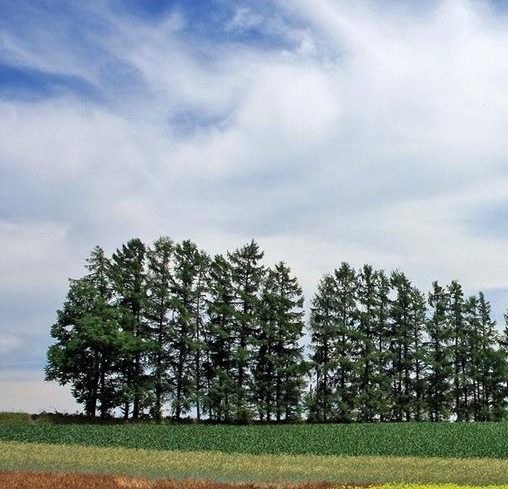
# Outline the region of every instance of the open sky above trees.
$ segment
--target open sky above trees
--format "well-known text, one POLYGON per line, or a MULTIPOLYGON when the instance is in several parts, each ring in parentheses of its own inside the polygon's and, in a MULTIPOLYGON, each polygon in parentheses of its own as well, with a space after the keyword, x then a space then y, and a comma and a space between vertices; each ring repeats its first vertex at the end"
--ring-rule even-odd
POLYGON ((400 269, 425 292, 435 279, 444 285, 457 278, 467 293, 485 292, 499 324, 508 298, 508 51, 508 2, 501 1, 440 0, 428 2, 408 1, 274 0, 269 2, 220 0, 110 1, 23 0, 0 3, 0 312, 0 410, 76 410, 68 389, 43 382, 46 349, 51 342, 49 331, 68 289, 68 277, 81 277, 88 252, 98 243, 109 253, 134 236, 150 243, 160 235, 192 240, 209 253, 231 251, 255 238, 265 253, 265 265, 286 260, 302 286, 308 304, 321 277, 346 261, 357 267, 370 262, 376 269, 400 269))

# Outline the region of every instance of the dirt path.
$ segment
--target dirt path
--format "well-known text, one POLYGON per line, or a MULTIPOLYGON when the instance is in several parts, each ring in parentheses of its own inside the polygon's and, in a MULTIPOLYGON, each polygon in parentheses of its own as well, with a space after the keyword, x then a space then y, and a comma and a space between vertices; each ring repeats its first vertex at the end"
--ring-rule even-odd
MULTIPOLYGON (((181 481, 175 480, 163 480, 153 481, 141 478, 126 477, 115 475, 99 475, 16 471, 0 471, 0 488, 17 489, 281 489, 329 489, 338 485, 328 482, 312 482, 300 484, 288 484, 284 485, 270 484, 235 483, 218 483, 206 481, 185 480, 181 481)), ((340 486, 346 489, 353 489, 353 486, 340 486)))

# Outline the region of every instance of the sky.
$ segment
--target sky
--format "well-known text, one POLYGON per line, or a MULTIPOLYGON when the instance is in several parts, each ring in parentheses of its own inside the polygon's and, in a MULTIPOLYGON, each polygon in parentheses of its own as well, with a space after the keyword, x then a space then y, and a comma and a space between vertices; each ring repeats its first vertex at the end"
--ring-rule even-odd
POLYGON ((434 279, 445 284, 457 278, 468 295, 484 290, 500 329, 508 296, 508 3, 500 0, 387 0, 382 2, 366 0, 88 0, 20 0, 0 3, 0 410, 76 412, 70 388, 43 381, 46 350, 52 342, 49 332, 68 289, 68 278, 82 277, 86 258, 97 243, 109 253, 136 236, 148 244, 164 234, 178 241, 189 238, 210 254, 234 250, 254 238, 265 252, 266 266, 284 259, 298 278, 309 301, 320 278, 346 261, 358 268, 366 263, 387 271, 402 269, 417 287, 428 291, 434 279))

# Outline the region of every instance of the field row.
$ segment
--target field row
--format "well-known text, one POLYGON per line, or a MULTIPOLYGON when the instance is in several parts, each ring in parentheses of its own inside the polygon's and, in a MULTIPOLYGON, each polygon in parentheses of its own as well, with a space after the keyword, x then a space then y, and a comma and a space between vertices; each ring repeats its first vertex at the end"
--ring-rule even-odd
MULTIPOLYGON (((135 477, 127 477, 119 475, 104 475, 42 472, 10 471, 0 471, 0 487, 12 489, 135 489, 278 489, 282 487, 286 489, 339 489, 335 486, 331 483, 313 482, 298 484, 287 484, 283 485, 248 483, 219 483, 211 481, 202 481, 191 479, 181 480, 161 479, 157 480, 135 477)), ((342 486, 341 489, 362 489, 359 487, 352 487, 342 486)))
POLYGON ((0 470, 17 470, 116 474, 151 478, 198 479, 222 482, 278 482, 329 481, 337 483, 446 483, 483 485, 498 484, 508 484, 508 461, 493 459, 456 459, 358 456, 270 455, 233 454, 219 452, 187 452, 134 449, 115 447, 106 448, 65 445, 33 444, 12 442, 1 442, 0 447, 0 470))
POLYGON ((218 451, 228 453, 353 456, 437 457, 456 458, 487 458, 508 459, 508 423, 444 423, 354 424, 258 426, 182 425, 151 425, 147 424, 131 425, 60 425, 38 424, 29 425, 0 423, 0 441, 14 441, 27 443, 70 444, 89 446, 188 451, 218 451))
POLYGON ((328 482, 313 482, 274 484, 246 483, 222 483, 192 479, 179 480, 171 479, 151 479, 136 477, 127 477, 119 475, 102 475, 71 473, 64 473, 17 471, 0 471, 0 487, 7 487, 11 489, 62 489, 363 489, 367 488, 372 489, 508 489, 508 486, 469 486, 449 484, 438 485, 434 484, 410 484, 406 483, 377 485, 361 485, 343 484, 339 485, 328 482))

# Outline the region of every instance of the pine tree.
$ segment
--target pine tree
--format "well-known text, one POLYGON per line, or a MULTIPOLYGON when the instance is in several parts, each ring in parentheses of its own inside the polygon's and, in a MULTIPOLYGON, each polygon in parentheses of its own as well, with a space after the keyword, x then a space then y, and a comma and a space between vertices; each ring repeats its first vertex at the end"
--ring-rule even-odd
POLYGON ((205 407, 208 411, 208 416, 212 421, 231 422, 234 416, 232 402, 236 389, 236 383, 233 370, 234 364, 233 360, 234 322, 235 315, 231 265, 222 255, 216 255, 211 262, 208 278, 207 320, 203 333, 206 345, 206 358, 204 366, 206 387, 205 407))
POLYGON ((305 383, 304 378, 306 366, 303 360, 303 347, 299 346, 299 341, 303 334, 303 300, 302 291, 295 277, 291 277, 291 269, 281 261, 273 269, 269 269, 263 287, 260 305, 260 329, 257 336, 258 345, 254 373, 254 396, 261 421, 271 421, 273 414, 279 423, 283 417, 287 420, 300 419, 302 391, 305 383))
POLYGON ((258 316, 260 287, 265 274, 265 268, 259 263, 263 256, 256 242, 253 240, 249 243, 232 253, 228 253, 228 258, 231 266, 232 282, 234 298, 234 311, 235 330, 234 358, 236 374, 236 394, 234 399, 235 413, 235 420, 239 422, 249 421, 253 417, 252 406, 252 384, 251 371, 253 359, 256 353, 254 339, 259 331, 259 321, 258 316))
POLYGON ((174 300, 175 314, 172 325, 173 335, 171 342, 171 347, 176 353, 171 363, 175 384, 175 393, 172 403, 175 419, 180 420, 182 415, 189 411, 193 404, 200 410, 201 388, 201 368, 200 363, 202 344, 201 337, 203 296, 205 282, 204 277, 207 259, 205 255, 199 251, 196 245, 190 241, 186 240, 176 245, 174 252, 174 269, 172 279, 172 292, 174 300))
POLYGON ((376 374, 375 379, 377 388, 375 395, 377 402, 376 412, 379 416, 379 421, 386 421, 390 419, 392 405, 390 397, 391 396, 390 365, 391 360, 390 345, 390 326, 389 322, 390 306, 389 294, 391 289, 390 280, 384 271, 378 271, 378 278, 377 303, 375 330, 374 334, 376 351, 376 374))
POLYGON ((172 293, 172 274, 174 243, 167 237, 160 237, 147 252, 147 274, 146 278, 147 288, 146 316, 151 344, 149 351, 148 365, 150 369, 154 401, 151 410, 152 416, 157 420, 162 419, 162 409, 165 402, 169 397, 172 391, 172 379, 170 373, 171 358, 176 354, 170 347, 170 339, 172 335, 172 319, 175 313, 174 300, 172 293))
POLYGON ((405 274, 399 271, 394 271, 391 276, 391 285, 395 293, 395 297, 392 301, 390 306, 391 338, 390 351, 392 355, 392 362, 390 374, 392 386, 393 412, 392 416, 395 421, 409 421, 411 417, 411 374, 414 361, 414 355, 412 349, 412 340, 411 331, 413 326, 411 319, 412 286, 405 274))
POLYGON ((491 318, 491 308, 490 304, 486 299, 482 291, 478 296, 479 340, 476 351, 481 352, 480 360, 478 365, 479 381, 479 421, 493 421, 493 412, 494 400, 502 395, 502 386, 499 381, 499 377, 503 375, 503 370, 498 362, 498 356, 495 346, 498 341, 495 323, 491 318))
POLYGON ((426 420, 427 404, 426 405, 425 394, 427 388, 425 380, 426 374, 426 352, 424 344, 424 337, 426 329, 426 304, 425 295, 414 286, 410 291, 410 304, 409 317, 411 325, 411 333, 412 365, 411 369, 412 373, 411 384, 412 382, 411 403, 415 406, 412 410, 415 421, 421 421, 426 420))
POLYGON ((103 419, 117 404, 115 378, 115 365, 122 339, 118 327, 119 313, 111 304, 111 287, 108 277, 109 264, 101 247, 95 247, 90 256, 87 267, 90 273, 81 279, 71 280, 67 298, 62 309, 57 312, 58 319, 51 329, 51 336, 57 340, 56 344, 50 346, 47 353, 46 380, 57 380, 61 385, 72 384, 72 393, 78 403, 84 404, 86 415, 94 417, 98 406, 103 419))
POLYGON ((334 303, 334 312, 338 330, 333 353, 337 367, 334 379, 335 386, 334 399, 335 419, 339 422, 349 422, 355 419, 358 406, 358 384, 361 374, 361 367, 358 363, 359 352, 358 329, 359 312, 356 304, 357 282, 356 271, 347 263, 343 262, 339 268, 334 271, 335 292, 334 303))
POLYGON ((382 352, 378 351, 376 342, 382 340, 386 332, 382 330, 385 326, 381 319, 380 314, 379 274, 369 265, 364 265, 358 276, 358 282, 357 299, 359 307, 359 324, 358 328, 359 342, 359 365, 360 373, 358 391, 358 402, 359 406, 358 421, 372 422, 379 415, 382 393, 379 386, 381 372, 379 368, 379 356, 382 352))
POLYGON ((453 374, 453 367, 450 355, 450 344, 452 337, 447 321, 447 315, 449 299, 448 292, 435 281, 432 285, 432 290, 428 295, 428 304, 431 310, 431 315, 427 320, 427 337, 426 348, 428 352, 428 374, 426 380, 427 389, 426 396, 426 401, 429 411, 429 421, 435 421, 449 420, 450 412, 450 407, 452 395, 451 386, 451 378, 453 374))
POLYGON ((334 347, 338 333, 338 328, 335 311, 335 296, 336 292, 334 278, 330 275, 326 275, 319 282, 317 291, 312 301, 310 320, 311 346, 311 354, 312 370, 311 389, 307 397, 308 420, 312 422, 322 422, 331 421, 334 417, 333 395, 334 391, 333 378, 337 367, 334 347))
POLYGON ((144 320, 146 304, 145 246, 141 240, 136 238, 129 241, 113 254, 111 272, 116 297, 116 301, 121 317, 121 329, 127 335, 123 345, 122 360, 122 371, 124 407, 124 418, 127 419, 129 415, 130 404, 132 403, 132 419, 138 419, 146 403, 147 384, 149 380, 145 371, 145 359, 150 345, 148 343, 149 332, 144 320))
POLYGON ((201 420, 202 405, 206 396, 205 386, 206 378, 206 373, 204 369, 204 364, 208 347, 204 337, 205 323, 207 283, 210 263, 210 257, 202 251, 198 251, 195 256, 196 262, 196 282, 194 294, 195 298, 194 307, 194 336, 193 340, 194 360, 194 385, 193 394, 197 420, 201 420))
POLYGON ((467 409, 469 393, 468 370, 468 348, 470 332, 467 327, 467 323, 465 319, 465 306, 463 293, 461 285, 456 281, 452 281, 448 288, 448 292, 450 300, 448 307, 448 317, 447 321, 449 325, 452 337, 452 347, 451 351, 453 368, 453 397, 454 401, 452 411, 455 415, 457 421, 463 421, 468 419, 468 409, 467 409))

